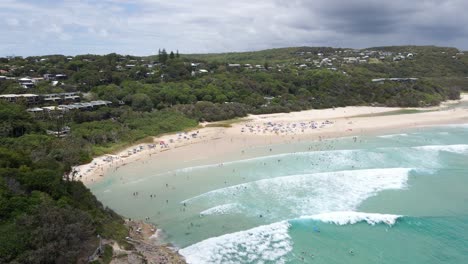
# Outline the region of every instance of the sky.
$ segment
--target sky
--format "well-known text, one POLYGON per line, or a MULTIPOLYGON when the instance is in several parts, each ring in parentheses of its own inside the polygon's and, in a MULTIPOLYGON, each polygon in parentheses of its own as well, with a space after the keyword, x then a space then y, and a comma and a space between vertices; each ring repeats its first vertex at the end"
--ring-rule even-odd
POLYGON ((298 46, 325 46, 355 48, 394 45, 432 45, 456 47, 462 50, 468 50, 468 0, 462 0, 230 0, 78 0, 0 0, 0 56, 25 56, 55 54, 73 55, 82 54, 106 54, 114 52, 121 54, 142 55, 156 54, 159 48, 187 53, 204 53, 246 51, 298 46))

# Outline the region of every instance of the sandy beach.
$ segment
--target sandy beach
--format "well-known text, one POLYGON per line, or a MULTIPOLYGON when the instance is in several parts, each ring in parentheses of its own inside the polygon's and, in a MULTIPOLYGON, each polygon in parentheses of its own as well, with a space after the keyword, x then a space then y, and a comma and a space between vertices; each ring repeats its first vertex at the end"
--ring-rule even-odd
POLYGON ((102 179, 108 170, 115 170, 132 162, 147 160, 155 155, 163 161, 168 162, 172 161, 174 166, 180 166, 185 162, 213 158, 231 154, 242 155, 245 149, 260 146, 288 143, 305 140, 320 140, 332 138, 363 135, 377 133, 393 133, 405 129, 431 125, 445 124, 468 123, 468 109, 453 107, 457 104, 468 102, 468 94, 462 94, 461 100, 445 102, 438 107, 424 108, 400 108, 359 106, 275 114, 257 115, 250 115, 227 127, 216 127, 216 123, 202 123, 203 128, 193 130, 189 132, 181 132, 154 138, 153 143, 139 144, 112 155, 106 155, 94 158, 91 163, 74 167, 75 179, 80 180, 88 186, 102 179), (411 113, 397 112, 401 110, 413 111, 411 113))

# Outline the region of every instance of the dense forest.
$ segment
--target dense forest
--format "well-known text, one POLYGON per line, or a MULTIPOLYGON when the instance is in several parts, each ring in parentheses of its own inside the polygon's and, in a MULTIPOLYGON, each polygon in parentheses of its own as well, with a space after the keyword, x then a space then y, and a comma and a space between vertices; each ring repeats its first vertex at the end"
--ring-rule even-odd
POLYGON ((72 166, 92 161, 93 156, 111 152, 132 143, 163 133, 174 132, 196 127, 199 121, 217 121, 253 114, 298 111, 306 109, 336 107, 352 105, 411 106, 432 106, 448 99, 458 99, 462 90, 468 91, 468 56, 454 48, 409 46, 395 47, 380 47, 358 50, 323 47, 300 47, 241 53, 188 55, 160 50, 157 55, 146 57, 125 56, 116 54, 68 56, 56 55, 23 58, 19 57, 0 58, 0 94, 42 94, 73 92, 79 93, 82 101, 101 100, 110 101, 109 105, 90 110, 46 111, 40 114, 32 114, 27 110, 33 107, 60 106, 57 102, 38 102, 33 105, 25 101, 8 102, 0 101, 0 263, 74 263, 91 255, 97 244, 97 235, 114 239, 125 245, 124 239, 127 233, 121 217, 102 205, 85 186, 70 174, 72 166), (46 132, 62 129, 69 126, 69 133, 63 137, 57 137, 46 132), (34 86, 25 88, 21 87, 20 78, 34 78, 34 86), (42 77, 59 75, 59 80, 42 77))

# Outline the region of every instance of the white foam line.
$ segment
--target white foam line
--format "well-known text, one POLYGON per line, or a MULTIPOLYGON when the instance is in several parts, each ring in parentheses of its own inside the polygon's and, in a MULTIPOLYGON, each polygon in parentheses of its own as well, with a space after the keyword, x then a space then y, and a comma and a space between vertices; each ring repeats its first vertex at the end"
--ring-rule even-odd
POLYGON ((384 135, 378 136, 376 137, 383 138, 392 138, 400 136, 405 137, 409 136, 409 135, 405 133, 400 133, 402 134, 394 134, 384 135))
POLYGON ((301 219, 310 219, 320 221, 327 223, 332 223, 338 225, 344 225, 353 224, 361 222, 366 222, 371 225, 382 223, 386 224, 390 226, 394 225, 398 218, 402 217, 401 215, 385 214, 372 213, 368 213, 349 211, 343 211, 341 212, 332 212, 319 214, 311 216, 302 216, 301 219))
MULTIPOLYGON (((255 181, 231 186, 223 188, 210 191, 187 199, 180 202, 181 204, 188 203, 194 200, 198 199, 202 197, 229 192, 247 189, 254 184, 258 186, 266 186, 269 184, 274 182, 279 183, 284 182, 288 182, 296 178, 301 179, 313 178, 311 177, 318 178, 323 177, 328 178, 332 175, 341 175, 350 176, 362 174, 367 175, 378 175, 378 178, 382 180, 379 174, 383 174, 387 176, 393 173, 401 175, 405 173, 406 177, 402 178, 397 178, 392 181, 388 182, 389 186, 399 188, 403 188, 406 182, 407 178, 407 174, 413 168, 386 168, 384 169, 375 169, 355 170, 351 170, 328 172, 317 173, 311 174, 304 174, 285 176, 273 178, 263 179, 255 181)), ((338 178, 335 180, 339 180, 338 178)))
POLYGON ((185 248, 179 250, 180 254, 185 257, 187 263, 192 264, 224 263, 228 264, 241 263, 262 263, 266 261, 274 263, 285 263, 284 256, 288 254, 292 249, 292 242, 288 232, 290 225, 287 221, 282 221, 271 224, 257 227, 247 230, 223 235, 218 237, 214 237, 207 239, 185 248))
POLYGON ((439 127, 456 128, 468 128, 468 124, 446 124, 442 125, 422 125, 418 127, 433 127, 437 128, 439 127))
MULTIPOLYGON (((395 149, 401 149, 406 147, 398 147, 399 148, 391 147, 381 147, 383 148, 367 149, 353 149, 333 150, 313 151, 309 151, 289 153, 278 154, 258 157, 247 159, 231 161, 221 163, 204 165, 183 168, 168 172, 162 174, 167 174, 175 172, 187 172, 200 169, 204 169, 211 168, 220 167, 220 165, 229 165, 247 162, 264 160, 282 158, 290 156, 306 156, 326 154, 341 153, 345 154, 348 153, 363 151, 374 151, 395 149)), ((385 137, 389 138, 397 136, 410 136, 407 134, 395 134, 379 136, 377 137, 385 137)), ((413 147, 407 147, 408 148, 418 149, 423 149, 427 146, 417 146, 413 147)), ((462 146, 461 144, 456 146, 462 146)), ((427 148, 428 151, 431 148, 427 148)))
POLYGON ((204 216, 207 215, 219 215, 231 213, 241 212, 241 211, 243 207, 241 204, 237 203, 227 203, 229 204, 224 204, 213 207, 212 207, 201 212, 200 211, 200 215, 204 216))
POLYGON ((413 147, 414 149, 430 151, 443 151, 455 153, 459 154, 463 154, 468 153, 468 145, 464 144, 456 144, 454 145, 431 145, 423 146, 413 147))

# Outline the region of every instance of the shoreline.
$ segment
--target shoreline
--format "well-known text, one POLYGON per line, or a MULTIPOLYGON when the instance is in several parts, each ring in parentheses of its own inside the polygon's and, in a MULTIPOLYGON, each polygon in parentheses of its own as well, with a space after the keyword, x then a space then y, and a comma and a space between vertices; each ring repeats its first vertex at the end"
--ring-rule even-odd
MULTIPOLYGON (((75 179, 82 181, 87 187, 103 179, 108 172, 138 161, 145 161, 156 155, 170 163, 177 161, 190 162, 208 159, 241 152, 248 148, 304 141, 312 141, 335 138, 396 132, 400 130, 435 125, 468 123, 468 109, 456 108, 450 108, 450 106, 468 101, 468 94, 461 94, 461 100, 443 102, 439 107, 421 108, 401 108, 356 106, 331 109, 309 110, 299 112, 256 115, 250 115, 241 119, 229 127, 215 126, 224 122, 203 123, 201 128, 196 128, 188 132, 181 132, 153 137, 153 143, 140 143, 127 148, 114 155, 108 154, 94 158, 90 163, 73 167, 72 173, 75 172, 75 179), (399 110, 422 110, 422 113, 390 114, 399 110)), ((180 167, 181 163, 174 164, 180 167)))

